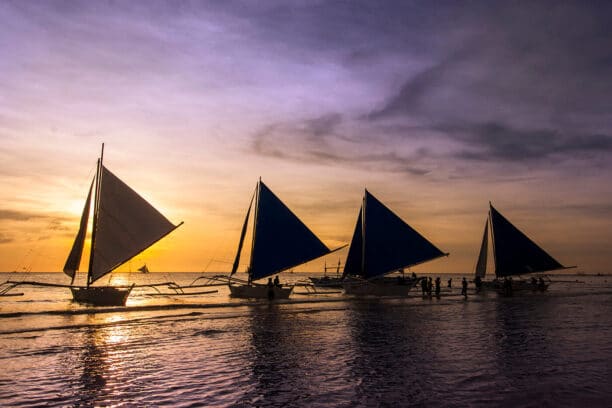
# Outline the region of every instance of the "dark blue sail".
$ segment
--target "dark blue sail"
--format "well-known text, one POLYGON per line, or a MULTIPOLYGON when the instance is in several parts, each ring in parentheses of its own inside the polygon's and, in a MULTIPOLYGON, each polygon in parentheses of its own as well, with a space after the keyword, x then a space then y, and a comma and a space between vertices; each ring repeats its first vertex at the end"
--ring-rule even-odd
POLYGON ((260 279, 306 262, 331 252, 297 217, 293 212, 260 181, 255 218, 255 222, 252 253, 251 252, 250 275, 252 280, 260 279))
POLYGON ((490 213, 495 259, 496 276, 505 276, 516 275, 560 269, 565 268, 563 266, 512 224, 504 217, 491 205, 490 208, 490 213))
POLYGON ((384 275, 402 268, 418 264, 446 255, 415 230, 406 223, 366 190, 363 207, 364 220, 363 243, 364 251, 362 273, 363 278, 371 278, 384 275))
POLYGON ((485 277, 486 273, 487 262, 488 248, 488 226, 489 220, 487 219, 485 223, 485 227, 480 250, 477 262, 475 269, 475 277, 480 277, 481 279, 485 277))
POLYGON ((360 208, 354 232, 345 263, 343 277, 350 275, 354 276, 362 274, 363 248, 362 232, 363 228, 362 209, 360 208))

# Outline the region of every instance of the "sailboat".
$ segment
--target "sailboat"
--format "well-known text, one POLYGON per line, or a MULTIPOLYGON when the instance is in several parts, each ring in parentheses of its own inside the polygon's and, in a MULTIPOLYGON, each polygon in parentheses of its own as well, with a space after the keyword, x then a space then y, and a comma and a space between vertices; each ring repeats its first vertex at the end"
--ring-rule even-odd
POLYGON ((340 273, 341 262, 339 258, 337 266, 329 266, 329 268, 325 262, 324 267, 324 276, 322 277, 319 276, 315 277, 309 277, 310 282, 315 286, 326 288, 342 288, 343 277, 340 273), (327 275, 327 271, 330 269, 332 270, 335 269, 337 274, 334 277, 327 275))
POLYGON ((150 271, 146 264, 145 263, 142 267, 138 268, 138 271, 144 274, 146 274, 150 273, 150 271))
POLYGON ((394 296, 406 296, 418 280, 399 276, 395 279, 384 278, 385 275, 416 265, 444 256, 448 256, 406 223, 369 192, 365 190, 363 202, 358 215, 357 221, 345 264, 344 273, 345 279, 343 285, 346 294, 359 295, 394 296))
POLYGON ((97 164, 97 170, 90 186, 80 222, 79 229, 63 270, 71 279, 70 288, 75 302, 99 306, 124 306, 133 286, 92 286, 95 282, 155 243, 183 224, 174 225, 150 204, 103 165, 104 144, 102 144, 102 152, 97 164), (92 200, 93 202, 93 223, 86 286, 75 286, 74 281, 79 268, 85 241, 89 214, 92 200))
POLYGON ((287 299, 293 290, 292 286, 257 284, 256 281, 281 272, 332 252, 260 179, 257 184, 246 215, 241 233, 237 252, 229 278, 229 288, 232 297, 245 298, 264 298, 287 299), (247 270, 248 274, 248 281, 241 281, 232 277, 237 271, 246 234, 250 213, 254 208, 254 217, 250 259, 247 270))
MULTIPOLYGON (((501 279, 521 275, 545 272, 555 270, 575 268, 575 266, 568 267, 564 266, 550 255, 515 226, 490 204, 490 210, 485 225, 481 246, 475 268, 475 278, 480 280, 485 277, 487 270, 487 260, 489 236, 490 231, 494 260, 496 280, 491 285, 500 290, 506 289, 501 279)), ((513 290, 529 289, 542 291, 547 289, 549 283, 519 280, 512 282, 513 290)))

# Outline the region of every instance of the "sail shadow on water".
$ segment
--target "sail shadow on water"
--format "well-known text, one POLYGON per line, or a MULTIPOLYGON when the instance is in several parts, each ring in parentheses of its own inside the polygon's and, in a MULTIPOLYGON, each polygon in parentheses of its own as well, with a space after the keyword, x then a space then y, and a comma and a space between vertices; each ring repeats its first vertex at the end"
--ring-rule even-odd
POLYGON ((493 335, 491 339, 494 347, 491 357, 495 359, 497 371, 495 380, 499 393, 491 397, 503 405, 516 406, 539 405, 544 395, 551 400, 561 400, 560 396, 552 394, 568 391, 574 392, 574 386, 570 380, 564 385, 559 385, 559 362, 564 360, 565 356, 556 350, 561 349, 557 335, 563 330, 556 322, 558 307, 556 299, 545 297, 520 297, 518 298, 502 299, 494 303, 494 320, 490 329, 493 335), (538 379, 534 381, 534 374, 538 379))
POLYGON ((97 402, 104 400, 104 392, 107 382, 106 378, 108 377, 110 370, 107 362, 108 356, 106 350, 98 344, 100 340, 100 334, 99 329, 94 326, 90 326, 82 333, 83 341, 82 352, 80 356, 80 367, 82 372, 78 379, 79 383, 78 388, 77 398, 80 403, 86 406, 93 405, 97 402))
POLYGON ((422 309, 414 310, 402 300, 378 299, 371 298, 366 301, 353 303, 348 311, 350 335, 347 341, 354 356, 349 364, 350 376, 353 382, 353 403, 362 406, 394 406, 400 401, 408 405, 427 403, 435 384, 435 379, 431 377, 431 365, 436 363, 435 350, 430 347, 429 334, 423 327, 420 320, 422 309))
POLYGON ((73 340, 79 346, 69 348, 61 357, 59 364, 61 371, 61 377, 65 379, 67 385, 65 393, 61 393, 61 399, 66 405, 85 406, 95 406, 110 396, 107 388, 109 383, 113 383, 112 374, 118 367, 112 367, 109 361, 110 357, 104 342, 104 330, 94 325, 89 325, 81 330, 68 335, 78 337, 73 340))
POLYGON ((295 344, 301 334, 296 333, 296 318, 281 311, 281 306, 274 303, 269 303, 258 307, 251 308, 250 325, 250 346, 248 350, 248 358, 250 381, 251 386, 240 399, 240 404, 259 406, 286 406, 304 399, 307 394, 309 376, 304 374, 306 360, 302 359, 299 352, 300 347, 295 344))

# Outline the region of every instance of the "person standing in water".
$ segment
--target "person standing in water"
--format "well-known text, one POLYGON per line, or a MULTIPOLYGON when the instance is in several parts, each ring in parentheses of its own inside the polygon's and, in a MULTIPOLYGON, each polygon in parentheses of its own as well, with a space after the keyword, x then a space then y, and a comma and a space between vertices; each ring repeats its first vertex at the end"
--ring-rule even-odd
POLYGON ((465 296, 464 297, 464 299, 467 299, 467 291, 468 283, 465 277, 463 277, 462 282, 462 288, 461 295, 465 296))
POLYGON ((441 281, 440 277, 437 277, 435 281, 435 293, 437 298, 440 298, 441 285, 441 281))
POLYGON ((476 276, 476 278, 474 280, 475 285, 476 289, 476 293, 480 293, 482 286, 482 279, 479 277, 481 276, 476 276))
POLYGON ((452 278, 449 278, 447 284, 447 286, 448 288, 452 288, 452 278))
POLYGON ((274 288, 274 284, 271 277, 269 277, 268 280, 267 284, 268 292, 268 299, 271 300, 273 299, 275 295, 274 288))

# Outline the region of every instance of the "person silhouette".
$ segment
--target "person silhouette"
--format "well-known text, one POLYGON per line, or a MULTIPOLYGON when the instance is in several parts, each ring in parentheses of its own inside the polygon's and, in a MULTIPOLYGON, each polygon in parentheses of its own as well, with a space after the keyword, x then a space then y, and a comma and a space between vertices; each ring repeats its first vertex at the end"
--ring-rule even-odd
POLYGON ((463 277, 462 280, 462 286, 461 295, 465 296, 464 297, 464 299, 467 299, 467 291, 468 283, 465 277, 463 277))
POLYGON ((275 294, 274 291, 274 284, 271 277, 268 278, 267 286, 268 290, 267 295, 268 295, 268 299, 271 300, 273 299, 275 294))
POLYGON ((476 293, 479 293, 482 287, 482 280, 480 276, 476 276, 476 277, 474 280, 475 285, 476 289, 476 293))

